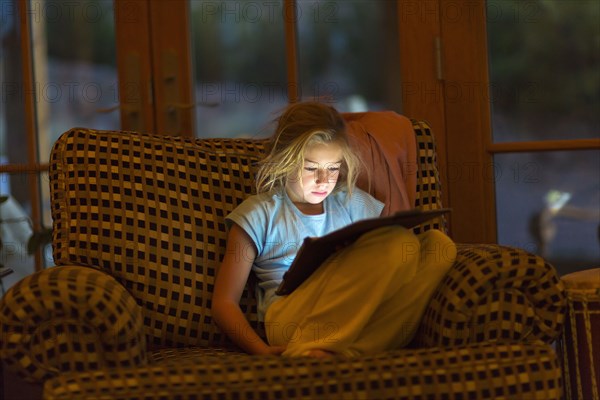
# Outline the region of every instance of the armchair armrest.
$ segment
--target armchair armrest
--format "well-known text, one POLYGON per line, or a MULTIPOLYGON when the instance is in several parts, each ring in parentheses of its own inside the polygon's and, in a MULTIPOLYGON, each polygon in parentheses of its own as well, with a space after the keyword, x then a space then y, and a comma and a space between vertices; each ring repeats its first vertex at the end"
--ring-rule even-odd
POLYGON ((415 345, 424 347, 439 346, 452 346, 485 341, 523 341, 527 342, 540 341, 551 343, 559 336, 564 320, 566 301, 563 285, 554 268, 540 257, 517 248, 495 245, 487 245, 459 244, 456 262, 445 277, 433 296, 421 322, 415 345))
POLYGON ((63 266, 46 269, 24 278, 7 292, 0 302, 0 355, 7 365, 28 381, 40 382, 64 372, 90 370, 106 367, 122 367, 143 365, 147 362, 146 345, 141 308, 123 286, 106 273, 90 268, 78 266, 63 266))

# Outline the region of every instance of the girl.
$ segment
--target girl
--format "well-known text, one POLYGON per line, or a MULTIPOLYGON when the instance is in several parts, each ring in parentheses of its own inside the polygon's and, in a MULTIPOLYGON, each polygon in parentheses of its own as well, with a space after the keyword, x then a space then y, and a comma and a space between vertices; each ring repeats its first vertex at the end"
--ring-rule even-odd
POLYGON ((216 323, 239 347, 252 354, 280 354, 292 356, 322 357, 337 354, 352 356, 400 347, 408 343, 414 334, 429 297, 454 260, 456 252, 454 244, 442 232, 430 230, 418 237, 408 230, 400 227, 379 228, 364 235, 352 245, 336 253, 294 292, 286 296, 276 296, 275 291, 306 236, 321 236, 359 220, 379 216, 384 204, 355 186, 359 168, 359 160, 350 146, 343 118, 334 108, 320 103, 297 103, 288 107, 280 117, 268 156, 262 162, 256 177, 257 194, 246 199, 226 219, 229 229, 226 253, 216 279, 212 310, 216 323), (266 327, 268 344, 250 327, 238 304, 251 269, 259 278, 258 299, 258 312, 266 327))

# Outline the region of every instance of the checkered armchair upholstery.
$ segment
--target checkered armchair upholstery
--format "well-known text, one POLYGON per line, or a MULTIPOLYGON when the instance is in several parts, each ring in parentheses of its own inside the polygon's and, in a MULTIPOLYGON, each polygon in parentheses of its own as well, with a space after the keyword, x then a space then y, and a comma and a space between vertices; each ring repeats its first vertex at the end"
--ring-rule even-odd
MULTIPOLYGON (((237 350, 214 324, 211 315, 211 294, 226 238, 224 217, 252 191, 255 165, 264 152, 264 140, 219 139, 199 140, 125 132, 71 129, 56 142, 51 155, 50 180, 53 221, 53 253, 56 265, 27 277, 10 289, 0 304, 1 331, 0 352, 6 364, 30 381, 44 383, 46 399, 108 398, 113 399, 279 399, 284 398, 447 399, 501 398, 506 399, 559 399, 562 392, 557 356, 550 344, 558 337, 563 321, 564 293, 554 269, 540 258, 519 249, 492 245, 459 245, 458 259, 432 298, 412 344, 407 348, 350 359, 334 357, 325 361, 303 358, 249 356, 237 350)), ((418 148, 418 207, 429 210, 441 207, 434 139, 426 122, 412 121, 418 148)), ((250 322, 260 332, 265 332, 257 319, 256 299, 250 282, 240 303, 250 322)), ((446 228, 442 219, 416 229, 446 228)))

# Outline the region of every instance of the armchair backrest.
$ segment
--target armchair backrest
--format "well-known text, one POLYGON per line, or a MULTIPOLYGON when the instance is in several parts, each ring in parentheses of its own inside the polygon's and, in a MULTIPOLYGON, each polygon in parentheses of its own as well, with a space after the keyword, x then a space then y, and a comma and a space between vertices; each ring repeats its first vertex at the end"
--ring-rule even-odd
MULTIPOLYGON (((104 131, 76 128, 63 134, 54 145, 51 155, 50 178, 53 224, 53 254, 56 265, 80 265, 100 269, 116 278, 133 296, 142 308, 146 332, 150 344, 155 346, 202 345, 222 344, 225 339, 211 320, 211 297, 215 276, 224 252, 226 239, 225 216, 253 191, 255 165, 263 155, 266 141, 245 139, 192 139, 117 131, 104 131)), ((417 188, 416 207, 430 210, 441 207, 439 179, 436 164, 434 138, 425 122, 412 121, 417 137, 417 188)), ((254 291, 246 289, 240 305, 253 325, 259 329, 254 291)), ((444 228, 442 219, 416 229, 444 228)))

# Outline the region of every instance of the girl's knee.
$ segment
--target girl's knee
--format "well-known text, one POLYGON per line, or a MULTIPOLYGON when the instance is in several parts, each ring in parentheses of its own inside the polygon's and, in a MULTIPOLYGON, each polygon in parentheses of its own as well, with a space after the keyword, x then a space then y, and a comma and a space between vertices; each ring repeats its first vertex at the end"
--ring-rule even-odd
POLYGON ((363 274, 367 266, 371 276, 393 274, 396 269, 404 265, 410 265, 417 264, 420 253, 420 243, 412 231, 402 227, 396 226, 379 228, 363 235, 341 255, 339 262, 346 268, 355 264, 363 274))
POLYGON ((418 235, 418 239, 422 247, 432 247, 436 246, 439 247, 448 246, 455 247, 454 243, 446 234, 439 230, 432 229, 418 235))
POLYGON ((385 264, 401 262, 406 262, 412 260, 419 255, 421 246, 420 242, 414 233, 410 230, 400 226, 389 226, 374 230, 362 236, 359 240, 359 246, 364 246, 372 249, 372 255, 373 259, 378 258, 384 258, 387 262, 385 264))
POLYGON ((445 234, 438 230, 430 230, 423 233, 418 236, 421 247, 421 256, 424 261, 428 261, 434 265, 445 266, 451 265, 454 261, 456 257, 457 251, 455 243, 445 234))

